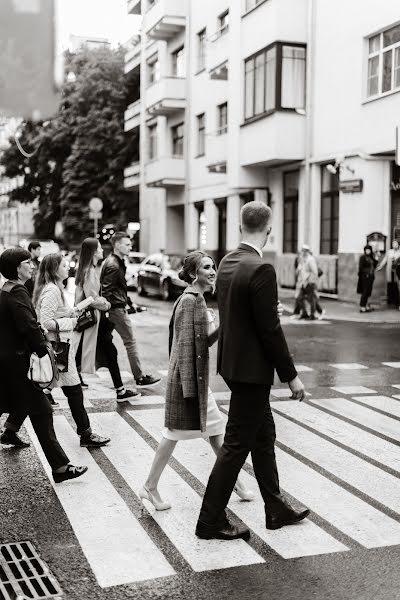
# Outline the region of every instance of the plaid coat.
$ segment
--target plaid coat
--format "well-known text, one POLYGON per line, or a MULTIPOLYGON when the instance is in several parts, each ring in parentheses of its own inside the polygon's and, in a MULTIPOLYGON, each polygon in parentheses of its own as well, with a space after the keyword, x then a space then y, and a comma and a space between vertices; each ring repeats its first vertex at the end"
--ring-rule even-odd
POLYGON ((206 304, 203 295, 189 287, 175 303, 174 310, 170 325, 172 336, 172 341, 167 382, 165 412, 165 426, 170 429, 206 431, 208 392, 209 368, 209 351, 208 324, 206 304))

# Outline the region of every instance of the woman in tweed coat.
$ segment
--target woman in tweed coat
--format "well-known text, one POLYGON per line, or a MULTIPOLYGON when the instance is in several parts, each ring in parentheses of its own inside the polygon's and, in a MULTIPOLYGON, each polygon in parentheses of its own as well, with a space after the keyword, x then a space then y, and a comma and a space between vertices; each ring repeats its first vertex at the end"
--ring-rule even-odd
POLYGON ((83 394, 75 361, 75 351, 73 331, 76 325, 78 313, 77 309, 69 308, 66 303, 63 291, 63 282, 68 276, 68 269, 64 257, 60 254, 49 254, 41 261, 38 275, 36 280, 33 297, 33 302, 37 312, 38 320, 47 331, 50 340, 56 340, 56 325, 58 324, 61 341, 70 341, 67 372, 60 372, 59 383, 67 399, 74 420, 77 426, 77 432, 80 437, 80 445, 84 447, 100 447, 108 443, 110 439, 98 435, 92 432, 88 415, 83 402, 83 394))
MULTIPOLYGON (((198 438, 208 438, 213 449, 217 454, 222 445, 225 428, 225 424, 214 398, 208 389, 209 371, 209 347, 217 340, 218 331, 214 326, 213 311, 207 309, 203 294, 214 289, 216 274, 214 260, 202 251, 194 251, 186 257, 179 277, 190 285, 175 304, 170 324, 170 359, 167 382, 165 417, 165 429, 154 459, 147 481, 139 493, 140 499, 149 501, 158 510, 165 510, 171 507, 170 503, 162 501, 157 488, 160 477, 172 454, 177 441, 198 438)), ((252 500, 255 494, 243 488, 238 479, 235 491, 244 500, 252 500)))

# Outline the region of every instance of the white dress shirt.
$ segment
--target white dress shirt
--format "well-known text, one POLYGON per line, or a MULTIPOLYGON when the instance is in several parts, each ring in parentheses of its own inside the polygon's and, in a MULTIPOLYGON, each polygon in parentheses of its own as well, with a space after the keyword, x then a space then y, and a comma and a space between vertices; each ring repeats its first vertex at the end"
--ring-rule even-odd
POLYGON ((260 256, 262 259, 263 255, 262 250, 258 248, 258 247, 251 243, 250 242, 242 241, 241 243, 249 246, 256 250, 257 252, 260 256))

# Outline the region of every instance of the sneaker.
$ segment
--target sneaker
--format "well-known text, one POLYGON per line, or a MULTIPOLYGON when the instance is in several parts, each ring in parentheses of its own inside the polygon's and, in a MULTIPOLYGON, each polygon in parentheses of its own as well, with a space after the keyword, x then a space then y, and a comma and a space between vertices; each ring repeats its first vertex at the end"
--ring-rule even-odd
POLYGON ((17 433, 11 430, 6 428, 0 436, 0 440, 1 444, 7 445, 11 445, 15 447, 22 448, 26 448, 30 446, 30 443, 26 442, 19 437, 17 433))
POLYGON ((98 435, 99 434, 91 433, 88 435, 82 435, 80 439, 80 446, 85 447, 100 447, 105 445, 109 443, 110 442, 110 438, 103 437, 98 435))
POLYGON ((326 314, 326 310, 324 308, 321 313, 318 313, 318 320, 323 320, 326 314))
POLYGON ((88 466, 76 466, 68 464, 67 468, 65 472, 54 472, 52 473, 55 483, 60 483, 67 480, 76 478, 82 475, 88 470, 88 466))
POLYGON ((128 398, 132 398, 137 399, 141 397, 141 393, 133 390, 126 389, 120 392, 117 392, 117 402, 124 402, 128 400, 128 398))
POLYGON ((137 387, 151 387, 155 385, 159 382, 160 382, 160 378, 153 377, 152 375, 143 375, 143 376, 137 379, 136 382, 137 387))

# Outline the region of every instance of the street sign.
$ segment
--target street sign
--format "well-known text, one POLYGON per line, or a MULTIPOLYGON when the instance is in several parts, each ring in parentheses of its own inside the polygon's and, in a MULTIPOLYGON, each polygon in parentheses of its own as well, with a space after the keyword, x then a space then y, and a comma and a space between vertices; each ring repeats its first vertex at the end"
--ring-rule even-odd
POLYGON ((89 213, 89 217, 90 219, 99 220, 102 218, 103 214, 101 211, 90 211, 89 213))
POLYGON ((349 193, 362 192, 363 188, 363 180, 361 179, 355 179, 353 180, 346 180, 340 181, 339 188, 341 192, 345 193, 349 193))
POLYGON ((101 212, 103 207, 103 203, 101 199, 99 198, 93 197, 89 202, 89 207, 90 211, 95 212, 101 212))

